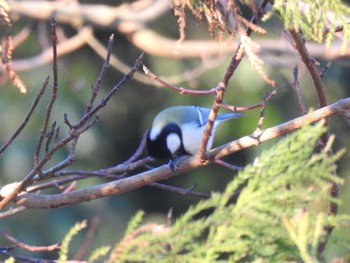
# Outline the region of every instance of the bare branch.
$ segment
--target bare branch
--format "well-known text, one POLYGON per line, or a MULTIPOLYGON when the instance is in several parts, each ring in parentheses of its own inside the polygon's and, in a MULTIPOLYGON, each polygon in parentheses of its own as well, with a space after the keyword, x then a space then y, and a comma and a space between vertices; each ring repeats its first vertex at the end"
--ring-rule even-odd
POLYGON ((99 76, 96 81, 92 88, 92 92, 90 100, 88 105, 87 106, 86 112, 89 112, 92 108, 95 100, 100 89, 102 85, 102 79, 104 75, 105 72, 109 66, 110 58, 112 53, 112 49, 114 40, 114 35, 111 35, 108 43, 108 47, 105 60, 103 61, 105 61, 100 72, 99 76))
POLYGON ((82 260, 82 259, 86 254, 88 251, 89 253, 88 249, 91 242, 94 237, 94 235, 96 231, 97 226, 99 222, 99 218, 95 216, 89 225, 89 227, 85 237, 76 254, 74 258, 76 260, 82 260))
POLYGON ((233 171, 236 171, 244 169, 242 168, 244 167, 240 167, 226 162, 220 159, 216 159, 214 160, 213 161, 213 162, 219 165, 229 169, 233 171))
POLYGON ((25 249, 29 251, 35 252, 42 251, 51 251, 59 249, 60 245, 59 243, 49 246, 31 246, 24 243, 11 236, 0 229, 0 234, 4 237, 11 242, 12 242, 15 247, 19 247, 25 249))
POLYGON ((271 100, 276 93, 277 93, 276 90, 273 90, 269 95, 265 96, 264 96, 263 100, 256 104, 248 106, 236 106, 228 105, 224 103, 222 103, 221 102, 220 107, 228 109, 232 111, 246 111, 262 107, 270 100, 271 100))
MULTIPOLYGON (((265 114, 265 103, 264 103, 261 108, 260 111, 260 115, 258 120, 258 124, 256 129, 254 133, 258 133, 261 132, 263 123, 264 122, 265 114)), ((267 97, 267 96, 268 95, 264 96, 267 97)))
MULTIPOLYGON (((59 43, 57 47, 57 56, 60 57, 66 54, 72 53, 73 51, 78 49, 82 47, 82 46, 86 44, 86 38, 93 33, 92 29, 88 26, 87 26, 80 29, 78 33, 74 36, 66 40, 59 43)), ((46 49, 39 54, 26 59, 14 60, 12 64, 12 67, 16 72, 28 70, 45 65, 53 61, 52 52, 51 48, 46 49)))
POLYGON ((298 104, 300 108, 302 115, 306 114, 307 112, 305 104, 300 88, 299 83, 299 77, 298 79, 299 72, 297 64, 294 68, 293 73, 294 80, 293 83, 293 87, 295 92, 297 96, 298 102, 298 104))
POLYGON ((209 151, 207 154, 207 161, 203 163, 197 156, 190 157, 181 159, 177 165, 178 169, 175 174, 169 165, 163 165, 155 169, 148 171, 129 177, 115 181, 93 186, 87 188, 75 190, 66 194, 44 195, 38 195, 23 193, 15 198, 16 204, 30 208, 55 208, 92 200, 112 195, 120 194, 158 181, 167 179, 204 165, 206 165, 212 160, 218 159, 241 150, 251 147, 280 136, 302 127, 308 123, 313 123, 335 114, 343 114, 350 110, 350 98, 346 98, 335 103, 300 117, 274 127, 266 129, 257 134, 246 136, 217 148, 209 151))
POLYGON ((252 146, 253 146, 280 136, 302 127, 308 123, 313 123, 326 118, 335 114, 346 114, 350 109, 350 98, 345 98, 347 99, 342 99, 334 103, 310 113, 300 117, 281 124, 274 127, 263 130, 258 134, 253 134, 242 138, 231 143, 226 144, 222 146, 212 150, 208 152, 208 159, 218 159, 230 154, 252 146))
POLYGON ((330 62, 327 63, 327 64, 322 70, 319 75, 320 75, 321 80, 323 80, 326 73, 330 67, 332 63, 330 62))
POLYGON ((12 216, 26 210, 27 208, 22 206, 18 206, 18 207, 11 208, 6 211, 0 213, 0 219, 1 219, 12 216))
POLYGON ((52 39, 53 55, 53 82, 51 98, 46 110, 46 113, 45 118, 43 123, 38 141, 36 147, 34 155, 34 165, 37 165, 39 161, 40 157, 40 153, 43 141, 46 135, 47 130, 49 123, 51 115, 52 109, 57 97, 58 85, 58 76, 57 69, 58 71, 57 60, 57 43, 56 26, 56 22, 54 18, 52 18, 51 23, 51 30, 52 28, 51 35, 52 39))
POLYGON ((211 194, 202 193, 194 191, 192 190, 196 187, 194 186, 192 187, 187 189, 176 187, 158 183, 151 183, 150 186, 165 190, 177 193, 183 195, 188 195, 197 197, 202 198, 206 198, 204 199, 210 198, 211 194))
MULTIPOLYGON (((311 76, 313 83, 316 90, 319 107, 326 107, 327 103, 321 76, 317 68, 315 59, 311 57, 300 34, 293 30, 289 30, 295 42, 295 47, 301 57, 304 64, 308 70, 311 76)), ((335 182, 331 182, 330 197, 334 198, 338 197, 339 187, 335 182)), ((328 205, 328 213, 333 215, 337 214, 338 209, 338 205, 334 202, 330 201, 328 205)), ((325 132, 320 139, 320 145, 323 149, 326 146, 329 139, 329 133, 325 132)), ((325 248, 327 243, 327 239, 318 246, 318 253, 321 254, 325 248)), ((328 236, 331 234, 334 228, 333 226, 323 226, 328 236)), ((332 153, 331 148, 328 152, 331 156, 332 153)), ((328 128, 328 123, 327 118, 325 124, 328 128)))
MULTIPOLYGON (((217 86, 218 90, 216 94, 212 108, 208 118, 208 122, 205 129, 200 148, 199 149, 198 155, 200 159, 204 160, 205 155, 208 142, 211 135, 214 124, 215 119, 217 115, 220 105, 224 98, 225 91, 228 85, 229 81, 233 75, 233 74, 240 63, 243 57, 244 50, 244 46, 242 41, 238 46, 236 51, 233 56, 222 80, 217 86)), ((268 4, 269 0, 263 0, 260 5, 258 9, 258 16, 253 16, 250 21, 251 24, 256 24, 258 20, 263 13, 264 8, 268 4)), ((251 28, 252 27, 248 27, 245 32, 244 37, 248 36, 253 32, 251 28)))
POLYGON ((327 105, 326 99, 325 97, 323 84, 320 75, 316 66, 316 60, 310 56, 310 55, 305 45, 304 41, 299 33, 292 30, 290 30, 290 33, 293 38, 295 42, 295 47, 297 50, 304 64, 310 73, 315 89, 316 89, 319 102, 319 107, 323 107, 327 105))
POLYGON ((215 94, 220 88, 221 87, 214 88, 210 90, 206 91, 200 90, 194 90, 186 89, 182 87, 178 87, 171 84, 163 80, 152 72, 144 65, 143 64, 143 69, 145 74, 162 85, 180 93, 181 95, 185 94, 198 95, 206 95, 215 94))
POLYGON ((0 148, 0 156, 2 155, 7 148, 16 138, 24 128, 27 124, 30 119, 32 114, 37 106, 41 98, 45 92, 46 88, 48 84, 49 78, 47 78, 44 83, 38 94, 35 99, 34 102, 28 112, 24 119, 20 125, 17 129, 4 145, 0 148))
POLYGON ((54 145, 50 151, 43 157, 25 177, 18 185, 11 194, 7 195, 0 203, 0 209, 4 208, 17 194, 23 190, 24 186, 33 179, 36 174, 40 172, 42 168, 51 158, 55 152, 73 140, 82 133, 90 126, 85 126, 87 122, 94 116, 96 115, 99 110, 105 106, 115 92, 128 80, 132 79, 133 74, 141 64, 142 53, 136 61, 134 65, 128 73, 120 80, 118 84, 114 86, 112 90, 103 98, 97 106, 93 108, 81 118, 79 122, 74 127, 66 137, 62 139, 54 145))

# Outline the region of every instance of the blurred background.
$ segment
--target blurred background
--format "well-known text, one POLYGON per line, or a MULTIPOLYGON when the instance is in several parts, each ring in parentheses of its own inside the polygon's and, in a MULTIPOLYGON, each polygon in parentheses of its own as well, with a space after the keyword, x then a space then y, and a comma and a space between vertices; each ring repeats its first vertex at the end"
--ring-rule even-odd
MULTIPOLYGON (((131 192, 69 207, 50 210, 26 210, 11 217, 1 219, 1 228, 22 241, 34 245, 47 245, 61 241, 71 226, 80 221, 97 219, 98 223, 91 248, 116 243, 122 236, 128 221, 139 210, 146 211, 146 220, 164 223, 169 209, 173 208, 174 218, 187 210, 190 205, 199 201, 197 197, 185 196, 151 187, 144 187, 131 192)), ((172 52, 156 52, 146 46, 161 50, 163 45, 155 38, 137 40, 133 32, 126 27, 112 25, 102 26, 92 21, 74 24, 57 15, 58 38, 60 44, 73 37, 84 27, 93 28, 93 37, 106 49, 110 34, 116 35, 112 54, 130 68, 138 57, 144 50, 143 63, 156 74, 172 84, 186 88, 207 90, 217 86, 224 75, 238 39, 220 44, 223 48, 210 54, 203 52, 199 55, 181 56, 181 49, 175 49, 179 33, 177 20, 168 6, 157 13, 143 25, 153 32, 170 40, 172 44, 172 52)), ((176 105, 196 105, 211 108, 213 96, 202 96, 182 95, 158 85, 143 75, 141 68, 138 77, 126 83, 100 112, 100 120, 95 126, 81 136, 77 148, 77 159, 72 169, 96 170, 114 166, 128 159, 136 150, 144 133, 150 126, 155 115, 164 108, 176 105)), ((31 59, 50 47, 50 18, 39 18, 24 12, 15 1, 9 3, 12 23, 11 34, 17 37, 26 29, 29 33, 15 49, 13 55, 13 68, 27 87, 27 94, 21 94, 10 81, 2 78, 0 93, 1 130, 0 142, 4 143, 20 124, 47 76, 51 76, 49 88, 52 84, 52 61, 38 65, 31 59), (28 63, 21 68, 20 61, 28 63)), ((270 79, 275 80, 277 93, 266 107, 264 129, 276 125, 302 115, 293 88, 293 69, 298 64, 300 86, 308 109, 317 108, 317 98, 309 75, 283 32, 283 25, 276 15, 259 25, 268 31, 265 35, 253 33, 251 38, 260 45, 259 57, 264 61, 263 68, 270 79)), ((60 56, 58 61, 59 83, 58 99, 54 107, 53 118, 61 128, 60 135, 64 136, 68 130, 62 115, 67 113, 72 123, 79 120, 91 95, 91 86, 95 83, 104 61, 98 52, 104 50, 89 43, 60 56)), ((26 128, 0 159, 0 184, 4 185, 22 179, 33 167, 33 155, 50 94, 48 90, 26 128)), ((347 56, 340 56, 338 40, 327 49, 322 46, 311 42, 309 51, 319 63, 320 70, 331 62, 324 79, 328 104, 350 96, 350 73, 349 46, 347 50, 347 56)), ((263 96, 273 90, 251 67, 247 59, 243 60, 231 79, 225 98, 225 103, 237 106, 252 105, 262 100, 263 96)), ((185 188, 196 186, 195 190, 201 192, 222 191, 236 173, 216 165, 211 165, 171 179, 163 183, 185 188)), ((245 117, 222 124, 218 129, 214 142, 217 146, 253 132, 256 128, 260 109, 247 111, 245 117)), ((336 135, 334 150, 350 147, 349 133, 350 129, 349 122, 341 116, 333 116, 330 120, 330 132, 336 135)), ((187 41, 198 41, 219 45, 218 41, 212 40, 205 23, 198 24, 192 16, 188 14, 184 49, 187 41)), ((225 160, 239 166, 244 166, 249 163, 265 149, 269 149, 278 139, 276 139, 227 157, 225 160)), ((340 213, 349 212, 348 201, 350 193, 348 176, 350 157, 348 153, 339 161, 339 174, 346 182, 339 192, 345 204, 340 207, 340 213)), ((105 74, 98 100, 107 94, 123 76, 122 68, 110 66, 105 74)), ((151 1, 127 1, 54 1, 49 3, 103 4, 111 6, 135 4, 135 15, 142 12, 151 1)), ((94 178, 77 182, 77 188, 103 183, 103 179, 94 178)), ((54 165, 67 157, 68 147, 55 155, 49 164, 54 165)), ((71 249, 73 256, 84 236, 83 232, 74 243, 71 249)), ((334 245, 329 253, 335 255, 344 248, 334 245)), ((46 14, 38 4, 34 9, 39 13, 46 14)), ((243 8, 243 13, 249 18, 251 14, 243 8)), ((340 238, 348 234, 336 233, 340 238)), ((55 257, 52 253, 43 256, 55 257)), ((102 20, 106 17, 97 17, 102 20)))

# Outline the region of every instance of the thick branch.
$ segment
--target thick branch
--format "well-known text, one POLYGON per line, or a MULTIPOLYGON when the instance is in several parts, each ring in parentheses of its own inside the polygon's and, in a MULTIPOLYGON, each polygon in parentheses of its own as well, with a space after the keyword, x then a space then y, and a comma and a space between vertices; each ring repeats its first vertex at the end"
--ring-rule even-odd
MULTIPOLYGON (((59 23, 72 25, 75 29, 77 25, 84 25, 88 24, 90 26, 84 28, 86 34, 91 34, 92 28, 96 28, 100 27, 118 31, 128 36, 128 39, 137 47, 146 53, 156 56, 181 59, 182 58, 199 58, 205 56, 211 56, 219 54, 230 53, 237 48, 237 44, 232 45, 232 41, 222 42, 218 43, 210 40, 189 41, 187 40, 182 43, 181 48, 177 45, 177 40, 165 37, 148 28, 146 22, 156 19, 161 15, 169 11, 170 7, 169 2, 164 0, 150 1, 141 0, 130 4, 125 4, 116 7, 96 4, 94 5, 82 4, 74 1, 70 2, 30 1, 10 1, 9 4, 12 12, 29 17, 33 19, 47 21, 54 15, 59 23)), ((328 49, 323 46, 316 43, 308 43, 308 47, 310 55, 330 60, 341 57, 340 51, 342 43, 341 40, 332 44, 328 49)), ((293 49, 289 47, 285 40, 267 39, 262 39, 256 41, 263 53, 270 52, 274 54, 277 52, 281 52, 294 55, 293 49)), ((13 70, 17 71, 26 70, 50 62, 50 55, 46 52, 38 56, 24 60, 14 60, 12 66, 13 70)), ((65 45, 65 50, 62 49, 62 55, 73 50, 86 43, 86 37, 79 37, 80 33, 71 41, 74 45, 69 44, 65 45)), ((343 56, 350 56, 350 47, 344 50, 343 56)), ((60 57, 60 47, 58 47, 58 54, 60 57)))
MULTIPOLYGON (((23 194, 16 197, 15 202, 19 205, 29 208, 54 208, 71 205, 82 202, 89 201, 107 196, 120 194, 158 181, 167 179, 204 165, 207 165, 210 161, 204 163, 196 156, 181 159, 176 166, 177 170, 175 174, 169 165, 164 165, 158 168, 148 171, 123 179, 70 192, 66 194, 47 195, 23 194)), ((350 110, 350 98, 346 98, 328 106, 287 122, 262 131, 258 134, 249 135, 212 150, 208 152, 208 158, 212 160, 223 157, 241 150, 254 146, 298 129, 309 123, 313 123, 337 113, 344 114, 350 110)))

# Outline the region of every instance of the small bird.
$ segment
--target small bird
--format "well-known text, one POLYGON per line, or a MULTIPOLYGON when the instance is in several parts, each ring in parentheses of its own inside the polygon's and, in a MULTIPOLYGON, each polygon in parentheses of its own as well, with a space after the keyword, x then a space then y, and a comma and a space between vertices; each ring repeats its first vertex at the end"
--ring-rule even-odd
MULTIPOLYGON (((195 155, 199 150, 210 112, 211 109, 194 106, 175 106, 163 110, 156 116, 147 135, 147 148, 150 156, 159 159, 169 159, 173 160, 177 157, 183 155, 195 155)), ((217 116, 213 127, 212 134, 215 134, 215 130, 218 124, 224 121, 242 116, 240 113, 225 113, 217 116)), ((209 139, 207 146, 207 150, 211 149, 213 141, 213 135, 209 139)))

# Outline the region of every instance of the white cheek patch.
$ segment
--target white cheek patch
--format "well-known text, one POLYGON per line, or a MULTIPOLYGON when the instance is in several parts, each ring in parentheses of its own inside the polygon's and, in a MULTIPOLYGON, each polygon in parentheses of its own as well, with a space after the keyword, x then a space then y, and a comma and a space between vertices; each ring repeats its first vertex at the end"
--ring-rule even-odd
POLYGON ((170 133, 166 138, 167 147, 169 151, 173 154, 177 152, 181 146, 181 141, 179 135, 175 133, 170 133))
POLYGON ((149 136, 152 141, 153 141, 157 138, 161 131, 159 129, 153 128, 152 128, 150 132, 150 135, 149 136))

